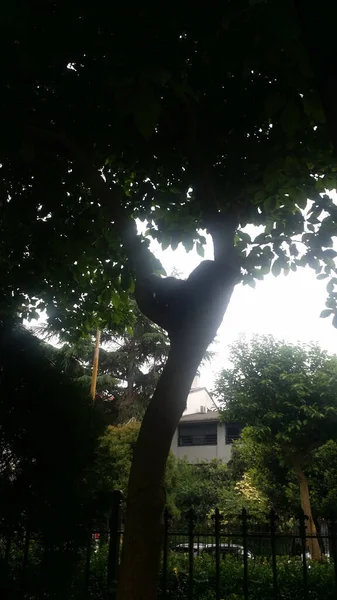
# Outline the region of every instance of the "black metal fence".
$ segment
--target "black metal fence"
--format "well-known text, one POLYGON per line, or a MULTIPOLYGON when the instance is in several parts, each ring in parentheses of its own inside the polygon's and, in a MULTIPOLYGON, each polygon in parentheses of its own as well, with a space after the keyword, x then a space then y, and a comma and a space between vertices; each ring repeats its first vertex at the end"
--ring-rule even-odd
MULTIPOLYGON (((244 508, 239 516, 234 516, 230 521, 224 520, 219 510, 215 509, 212 519, 212 524, 198 524, 192 510, 187 516, 187 527, 177 529, 170 521, 169 514, 165 515, 162 585, 161 596, 162 600, 171 597, 168 582, 170 556, 180 554, 186 556, 185 569, 187 583, 186 588, 186 600, 191 600, 198 597, 195 568, 199 558, 206 557, 212 558, 214 565, 214 571, 209 573, 209 581, 215 600, 220 600, 229 596, 246 600, 257 595, 254 591, 257 567, 269 568, 271 573, 270 584, 270 595, 265 597, 278 599, 285 597, 278 581, 279 562, 284 561, 291 565, 293 557, 297 562, 297 571, 301 574, 300 597, 306 600, 313 597, 310 585, 310 573, 313 563, 312 558, 315 551, 319 562, 329 565, 331 578, 326 587, 330 587, 330 596, 337 599, 337 545, 335 520, 321 522, 315 524, 300 511, 292 526, 281 524, 273 511, 268 515, 263 523, 254 523, 244 508), (240 575, 241 587, 235 586, 236 594, 224 589, 221 578, 224 562, 228 559, 242 565, 242 573, 235 571, 240 575), (313 548, 315 541, 319 546, 313 548)), ((234 562, 230 562, 229 569, 233 568, 234 562)))
MULTIPOLYGON (((166 511, 164 515, 164 532, 160 586, 158 596, 160 600, 202 600, 211 598, 215 600, 269 598, 281 600, 296 596, 296 600, 309 600, 319 598, 337 599, 337 551, 336 520, 322 521, 314 525, 300 512, 291 527, 281 522, 272 511, 263 522, 258 524, 243 510, 240 515, 225 520, 219 510, 215 508, 214 515, 207 523, 199 523, 192 510, 176 524, 166 511), (315 580, 312 575, 316 568, 311 556, 314 551, 319 552, 322 568, 315 580), (266 587, 264 595, 262 584, 266 587)), ((70 566, 72 556, 77 556, 76 568, 69 577, 69 589, 65 595, 56 595, 57 573, 55 582, 48 576, 42 585, 43 573, 48 573, 45 548, 39 555, 39 545, 34 535, 27 531, 19 533, 0 532, 0 595, 4 598, 30 599, 43 597, 100 600, 115 600, 119 562, 123 540, 123 527, 121 493, 115 492, 108 527, 86 530, 85 535, 87 541, 78 549, 67 544, 61 549, 62 563, 62 578, 66 564, 70 566), (31 572, 32 561, 35 568, 31 572)))

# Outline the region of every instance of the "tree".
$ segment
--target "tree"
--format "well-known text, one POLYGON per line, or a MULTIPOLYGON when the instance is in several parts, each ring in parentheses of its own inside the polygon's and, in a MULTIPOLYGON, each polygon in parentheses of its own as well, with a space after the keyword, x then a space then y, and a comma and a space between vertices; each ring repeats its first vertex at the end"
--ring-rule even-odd
MULTIPOLYGON (((246 426, 243 430, 239 440, 236 441, 233 447, 231 466, 232 477, 236 480, 242 479, 248 473, 250 479, 256 489, 260 492, 261 496, 268 499, 268 508, 274 510, 277 514, 279 519, 286 523, 291 515, 293 517, 298 513, 298 484, 292 468, 288 464, 281 460, 277 454, 268 452, 265 446, 260 444, 256 444, 254 433, 254 428, 251 434, 251 426, 246 426)), ((312 477, 308 477, 311 490, 312 488, 312 477)))
MULTIPOLYGON (((118 335, 106 330, 102 332, 101 339, 103 346, 100 350, 98 370, 96 403, 103 411, 109 424, 124 423, 131 418, 141 419, 153 393, 167 357, 169 349, 169 341, 166 333, 141 314, 134 305, 135 320, 133 326, 118 335)), ((47 350, 51 358, 68 375, 73 378, 87 390, 91 389, 92 363, 94 351, 94 336, 90 336, 66 343, 60 349, 48 344, 47 350)))
POLYGON ((190 464, 183 460, 176 460, 176 468, 175 488, 173 491, 174 503, 178 512, 176 516, 186 515, 191 508, 197 520, 203 523, 214 515, 215 508, 218 507, 223 517, 232 520, 239 516, 244 506, 252 517, 265 518, 268 511, 267 504, 263 494, 253 484, 248 473, 242 473, 237 477, 233 476, 232 468, 219 459, 215 459, 210 462, 200 462, 196 464, 190 464))
POLYGON ((337 495, 337 471, 336 467, 337 449, 337 444, 335 440, 330 440, 314 452, 312 461, 308 471, 308 477, 311 484, 311 493, 313 506, 317 515, 326 519, 334 518, 337 513, 337 505, 336 501, 337 495))
MULTIPOLYGON (((337 358, 329 355, 315 346, 294 345, 274 340, 271 336, 256 336, 249 344, 244 338, 231 348, 230 358, 233 366, 221 372, 216 384, 216 393, 224 402, 224 417, 239 420, 250 427, 249 434, 256 444, 262 446, 265 453, 274 454, 284 463, 292 468, 297 478, 303 511, 309 518, 314 533, 316 531, 312 515, 308 481, 306 470, 313 457, 313 451, 323 446, 325 442, 336 437, 337 411, 336 385, 337 381, 337 358)), ((318 560, 321 556, 317 538, 311 538, 308 542, 313 558, 318 560)))
POLYGON ((178 459, 176 462, 176 485, 173 491, 174 497, 174 501, 181 516, 187 514, 190 509, 192 509, 198 521, 204 522, 210 514, 219 505, 219 496, 223 488, 228 488, 230 484, 230 475, 227 465, 220 460, 215 459, 209 463, 201 462, 195 465, 187 463, 187 461, 178 459))
MULTIPOLYGON (((136 280, 135 295, 141 312, 168 332, 171 342, 170 354, 141 426, 130 478, 119 600, 151 600, 155 597, 161 538, 162 483, 171 442, 196 370, 223 317, 235 285, 241 281, 252 285, 271 270, 276 275, 309 263, 322 278, 334 275, 336 253, 332 248, 336 208, 324 191, 335 186, 335 167, 322 110, 306 53, 300 42, 292 8, 280 0, 274 2, 215 5, 205 10, 187 2, 178 9, 119 6, 112 11, 104 0, 93 5, 53 3, 35 11, 14 3, 3 22, 2 40, 8 56, 3 73, 2 113, 5 117, 0 149, 2 172, 1 273, 3 293, 0 306, 3 313, 20 312, 24 317, 46 307, 53 329, 74 335, 100 327, 124 329, 133 320, 129 300, 136 280), (148 221, 148 235, 159 240, 164 248, 182 242, 188 250, 195 245, 201 254, 204 240, 199 229, 206 229, 213 236, 215 261, 204 261, 186 281, 159 277, 161 267, 148 251, 148 239, 136 235, 136 218, 148 221), (253 240, 243 230, 248 223, 260 226, 263 232, 253 240), (313 202, 308 212, 303 212, 309 198, 313 202)), ((335 313, 333 277, 329 284, 331 309, 335 313)))
POLYGON ((0 524, 2 530, 12 532, 29 531, 43 542, 44 547, 57 546, 73 540, 77 543, 85 543, 87 527, 98 486, 92 471, 96 456, 98 443, 103 427, 89 397, 52 365, 38 339, 17 325, 10 326, 0 323, 0 365, 1 369, 0 390, 0 482, 2 505, 0 524))
MULTIPOLYGON (((101 437, 97 453, 94 469, 99 483, 98 488, 99 492, 105 496, 109 496, 113 490, 119 489, 123 492, 124 500, 126 499, 129 478, 132 461, 141 424, 138 420, 132 419, 123 425, 109 426, 101 437)), ((170 453, 166 466, 165 479, 165 483, 166 505, 172 515, 179 515, 176 505, 176 489, 177 483, 180 479, 180 475, 174 455, 170 453)))

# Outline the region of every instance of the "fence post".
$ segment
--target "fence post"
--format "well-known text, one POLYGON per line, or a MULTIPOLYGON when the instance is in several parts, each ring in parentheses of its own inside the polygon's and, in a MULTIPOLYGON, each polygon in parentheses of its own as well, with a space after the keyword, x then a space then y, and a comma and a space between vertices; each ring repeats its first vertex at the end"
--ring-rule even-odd
POLYGON ((116 596, 117 586, 117 580, 119 557, 121 534, 122 510, 121 511, 122 499, 122 492, 119 490, 115 490, 112 495, 112 502, 111 513, 109 521, 110 538, 109 543, 109 547, 107 571, 107 600, 114 600, 116 596))
POLYGON ((221 524, 222 516, 218 508, 216 508, 215 513, 212 517, 214 520, 215 539, 216 547, 216 600, 220 600, 221 596, 220 589, 220 542, 221 524))
POLYGON ((194 557, 194 529, 195 515, 193 509, 191 508, 188 513, 188 517, 189 521, 188 525, 189 547, 189 569, 188 592, 188 600, 193 600, 193 590, 194 586, 193 575, 193 571, 194 563, 193 565, 194 557))
POLYGON ((242 525, 243 544, 244 552, 243 558, 244 574, 244 600, 248 600, 248 550, 247 546, 248 530, 248 517, 247 512, 245 508, 243 508, 241 513, 242 525))
POLYGON ((308 600, 308 572, 307 568, 306 545, 306 522, 307 518, 304 512, 301 508, 299 515, 299 525, 301 541, 302 551, 303 576, 303 584, 304 600, 308 600))
POLYGON ((27 529, 25 533, 24 542, 23 562, 22 563, 21 584, 21 589, 22 599, 25 595, 26 572, 28 565, 29 557, 30 535, 30 531, 27 529))
POLYGON ((276 550, 276 521, 277 517, 275 512, 272 508, 269 515, 270 519, 271 544, 272 558, 273 584, 274 596, 276 600, 278 596, 277 583, 277 573, 276 550))
POLYGON ((11 550, 12 538, 9 532, 6 537, 5 556, 5 563, 7 567, 8 565, 9 567, 11 550))
POLYGON ((90 520, 88 524, 87 536, 86 553, 85 569, 84 580, 84 598, 87 598, 88 594, 90 577, 90 564, 91 560, 92 542, 92 521, 90 520))
POLYGON ((335 586, 336 596, 337 598, 337 536, 336 517, 334 514, 331 519, 331 545, 329 549, 332 554, 334 566, 335 586))
POLYGON ((162 577, 163 594, 162 596, 163 600, 166 600, 167 596, 167 581, 168 559, 168 544, 170 517, 169 512, 166 507, 164 510, 164 532, 163 555, 163 579, 162 577))

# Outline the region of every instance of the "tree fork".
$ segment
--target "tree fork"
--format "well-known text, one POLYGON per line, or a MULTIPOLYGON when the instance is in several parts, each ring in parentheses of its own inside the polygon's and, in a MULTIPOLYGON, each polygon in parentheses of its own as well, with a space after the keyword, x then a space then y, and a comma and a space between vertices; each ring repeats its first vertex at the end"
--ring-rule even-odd
POLYGON ((123 204, 124 192, 117 185, 110 189, 96 168, 82 153, 79 147, 62 134, 52 131, 41 130, 31 127, 27 132, 29 136, 62 149, 63 153, 69 156, 80 173, 85 184, 93 191, 104 207, 109 207, 109 218, 118 229, 124 245, 136 272, 136 298, 140 310, 156 323, 168 331, 171 342, 170 354, 142 423, 134 454, 129 481, 125 530, 117 600, 156 600, 162 529, 161 521, 165 500, 163 486, 166 464, 172 439, 186 404, 187 397, 196 371, 208 346, 214 338, 224 315, 234 288, 238 281, 240 270, 234 246, 234 234, 237 223, 232 215, 221 215, 221 227, 209 228, 214 243, 215 261, 204 261, 194 270, 186 281, 170 278, 162 279, 152 274, 152 255, 137 233, 135 222, 126 215, 123 204))
POLYGON ((236 283, 236 277, 232 276, 225 281, 218 280, 218 284, 209 290, 208 303, 202 296, 199 310, 194 310, 183 328, 171 335, 171 349, 168 359, 142 423, 133 458, 129 482, 122 558, 117 596, 117 600, 155 600, 157 596, 157 588, 162 538, 162 515, 165 504, 165 496, 163 486, 166 464, 173 436, 185 407, 188 394, 196 371, 209 344, 213 339, 221 322, 236 283))

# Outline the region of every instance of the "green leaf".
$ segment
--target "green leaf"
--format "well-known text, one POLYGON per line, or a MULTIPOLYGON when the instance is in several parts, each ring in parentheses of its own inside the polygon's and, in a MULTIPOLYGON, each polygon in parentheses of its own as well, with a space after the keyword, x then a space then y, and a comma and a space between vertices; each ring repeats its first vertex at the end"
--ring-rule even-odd
POLYGON ((270 264, 265 264, 267 265, 263 265, 260 269, 260 273, 263 275, 266 275, 270 273, 270 264))
POLYGON ((326 309, 322 311, 320 315, 320 318, 326 318, 330 316, 333 312, 331 309, 326 309))
POLYGON ((280 258, 277 258, 273 263, 271 269, 272 274, 275 276, 276 276, 280 275, 283 262, 280 258))
POLYGON ((194 242, 192 238, 184 238, 186 239, 182 240, 183 245, 186 251, 187 252, 188 252, 192 251, 194 246, 194 242))
POLYGON ((254 239, 253 243, 257 244, 261 244, 267 241, 267 236, 264 232, 260 234, 254 239))
POLYGON ((313 256, 309 256, 308 259, 308 263, 310 267, 314 269, 318 272, 321 270, 321 266, 320 262, 317 257, 313 256))
MULTIPOLYGON (((301 209, 305 209, 307 205, 308 201, 307 195, 305 191, 300 189, 296 191, 296 202, 299 208, 301 209)), ((311 226, 312 225, 308 225, 309 230, 311 226)))
POLYGON ((316 279, 318 280, 322 280, 327 278, 329 275, 325 273, 321 273, 323 274, 319 274, 316 279))
POLYGON ((334 314, 333 321, 332 319, 332 324, 336 329, 337 327, 337 314, 334 314))
POLYGON ((324 251, 323 252, 323 257, 326 258, 331 258, 333 259, 337 257, 337 251, 334 250, 330 248, 324 251))
POLYGON ((119 294, 117 292, 113 292, 111 298, 112 303, 114 307, 114 308, 118 309, 121 303, 121 299, 119 294))
POLYGON ((170 236, 166 235, 163 235, 163 238, 161 243, 161 247, 164 252, 170 245, 171 241, 171 240, 170 236))
POLYGON ((237 236, 243 241, 248 244, 252 243, 251 242, 251 238, 249 234, 245 232, 238 230, 237 232, 237 236))
POLYGON ((199 256, 203 258, 204 258, 204 248, 202 244, 198 241, 197 241, 196 245, 196 249, 199 256))
POLYGON ((265 235, 268 235, 272 233, 274 225, 274 221, 269 221, 266 226, 265 229, 265 235))

